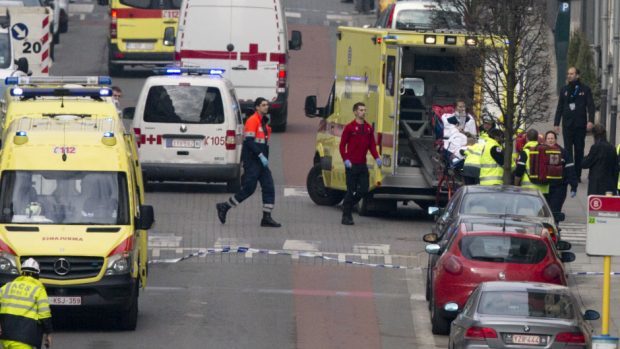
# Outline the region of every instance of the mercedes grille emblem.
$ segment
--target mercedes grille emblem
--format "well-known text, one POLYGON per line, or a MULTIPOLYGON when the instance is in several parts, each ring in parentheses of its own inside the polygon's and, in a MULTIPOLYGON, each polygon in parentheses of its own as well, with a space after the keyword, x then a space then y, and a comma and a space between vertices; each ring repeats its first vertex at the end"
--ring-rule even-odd
POLYGON ((180 131, 184 133, 187 132, 187 126, 183 124, 180 126, 180 131))
POLYGON ((531 331, 530 330, 529 326, 525 325, 524 327, 524 331, 527 332, 531 331))
POLYGON ((70 272, 71 266, 69 262, 64 258, 59 258, 54 264, 54 269, 55 273, 61 276, 65 276, 66 275, 70 272))

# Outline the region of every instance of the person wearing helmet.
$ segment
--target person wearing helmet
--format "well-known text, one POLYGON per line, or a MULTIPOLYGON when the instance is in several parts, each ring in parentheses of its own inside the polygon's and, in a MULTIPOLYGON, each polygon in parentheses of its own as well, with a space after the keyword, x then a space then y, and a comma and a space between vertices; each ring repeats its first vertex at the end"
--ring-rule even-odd
POLYGON ((480 126, 479 135, 480 140, 482 140, 486 142, 489 138, 488 134, 491 129, 495 129, 496 128, 494 119, 493 118, 490 114, 486 113, 484 113, 482 119, 482 125, 480 126))
POLYGON ((4 285, 0 290, 0 342, 4 349, 21 349, 40 348, 45 336, 45 346, 50 348, 52 340, 51 334, 52 330, 51 311, 45 287, 38 279, 40 271, 39 264, 33 258, 29 258, 21 264, 21 275, 14 280, 4 285))

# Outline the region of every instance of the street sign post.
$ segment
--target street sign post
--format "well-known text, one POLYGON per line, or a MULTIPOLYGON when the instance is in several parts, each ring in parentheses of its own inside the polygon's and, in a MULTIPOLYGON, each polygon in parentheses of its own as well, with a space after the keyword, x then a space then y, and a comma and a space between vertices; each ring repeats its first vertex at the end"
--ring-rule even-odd
POLYGON ((611 256, 620 256, 620 246, 615 242, 619 239, 618 228, 620 221, 620 196, 615 196, 589 195, 588 200, 587 235, 586 236, 586 254, 604 257, 603 278, 602 319, 602 335, 609 335, 610 309, 611 267, 611 256))

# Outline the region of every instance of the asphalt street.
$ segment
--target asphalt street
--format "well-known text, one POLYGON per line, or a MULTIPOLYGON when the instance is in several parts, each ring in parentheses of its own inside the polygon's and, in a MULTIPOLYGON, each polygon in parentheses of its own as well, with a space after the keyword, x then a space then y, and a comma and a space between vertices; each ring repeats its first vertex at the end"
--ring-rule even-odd
MULTIPOLYGON (((138 329, 134 332, 119 332, 104 314, 77 315, 73 313, 54 314, 58 331, 53 345, 58 348, 360 348, 445 348, 448 338, 431 335, 422 268, 427 262, 421 235, 431 231, 432 222, 413 204, 388 217, 356 217, 356 226, 346 227, 340 225, 340 209, 313 205, 305 192, 305 179, 311 164, 318 121, 306 118, 302 112, 305 95, 316 94, 323 103, 332 85, 336 26, 343 24, 360 25, 374 21, 374 15, 358 16, 351 5, 335 0, 287 0, 288 30, 302 30, 304 45, 301 51, 292 52, 289 66, 291 90, 288 131, 273 137, 270 163, 277 186, 277 201, 274 215, 285 227, 274 230, 260 228, 260 194, 229 213, 228 223, 223 226, 216 220, 215 203, 228 197, 222 185, 198 183, 152 183, 146 200, 155 207, 157 222, 149 237, 149 254, 152 261, 161 262, 150 265, 148 287, 141 293, 138 329), (246 247, 269 250, 275 254, 242 253, 202 255, 175 263, 165 261, 210 248, 223 246, 246 247), (367 264, 389 264, 409 268, 405 269, 352 265, 346 261, 367 264), (308 257, 307 252, 322 257, 308 257)), ((68 33, 62 36, 52 71, 53 75, 107 75, 108 9, 83 0, 73 5, 68 33)), ((137 68, 128 70, 125 77, 112 79, 123 91, 122 106, 133 106, 149 71, 137 68)))

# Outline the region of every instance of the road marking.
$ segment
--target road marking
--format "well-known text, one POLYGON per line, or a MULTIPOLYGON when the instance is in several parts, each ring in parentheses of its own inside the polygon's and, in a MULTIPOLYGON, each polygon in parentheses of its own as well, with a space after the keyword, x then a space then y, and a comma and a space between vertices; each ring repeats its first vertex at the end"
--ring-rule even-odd
POLYGON ((587 229, 585 223, 560 223, 561 233, 561 237, 562 239, 577 245, 585 245, 587 236, 587 229))
POLYGON ((326 18, 328 21, 345 22, 352 22, 353 20, 352 16, 346 16, 338 14, 328 14, 327 13, 326 18))
POLYGON ((240 241, 239 239, 233 238, 218 238, 215 243, 214 246, 216 248, 230 247, 232 249, 236 249, 240 247, 250 247, 249 243, 245 241, 240 241))
POLYGON ((81 15, 80 13, 80 21, 84 21, 86 17, 86 14, 82 13, 81 15))
POLYGON ((172 248, 170 247, 178 248, 180 245, 183 238, 179 236, 172 234, 150 234, 148 237, 148 247, 165 247, 172 248))
POLYGON ((354 244, 353 248, 353 252, 359 254, 363 254, 388 255, 390 250, 390 244, 354 244))
POLYGON ((297 12, 292 12, 286 11, 285 14, 286 17, 291 18, 301 18, 301 13, 297 12))
POLYGON ((425 293, 424 286, 425 274, 423 270, 406 270, 407 280, 407 285, 410 296, 410 300, 414 330, 416 347, 425 348, 432 348, 436 347, 434 337, 430 329, 430 320, 428 308, 424 293, 425 293))
POLYGON ((290 250, 299 251, 319 251, 318 246, 320 245, 320 241, 293 240, 286 240, 283 246, 283 250, 292 251, 290 250))
POLYGON ((284 197, 308 197, 308 193, 305 187, 287 187, 285 188, 284 189, 284 197))
POLYGON ((92 13, 94 9, 94 4, 69 4, 68 11, 70 13, 92 13))

